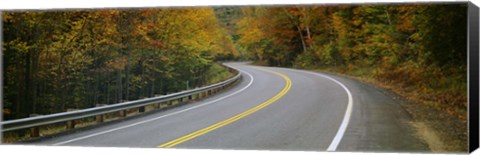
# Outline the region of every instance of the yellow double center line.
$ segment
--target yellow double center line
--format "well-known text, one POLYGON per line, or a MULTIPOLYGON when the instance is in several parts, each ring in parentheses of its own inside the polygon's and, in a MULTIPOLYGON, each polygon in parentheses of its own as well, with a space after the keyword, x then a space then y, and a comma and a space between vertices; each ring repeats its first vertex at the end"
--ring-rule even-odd
POLYGON ((282 97, 283 96, 288 92, 291 87, 291 81, 288 77, 283 74, 273 71, 262 69, 257 68, 257 69, 272 73, 278 75, 284 79, 285 81, 285 87, 277 94, 273 97, 262 103, 248 110, 234 116, 230 118, 217 123, 202 129, 189 134, 179 138, 170 141, 158 146, 158 147, 169 148, 177 145, 192 139, 199 136, 203 135, 218 128, 225 126, 253 113, 271 104, 282 97))

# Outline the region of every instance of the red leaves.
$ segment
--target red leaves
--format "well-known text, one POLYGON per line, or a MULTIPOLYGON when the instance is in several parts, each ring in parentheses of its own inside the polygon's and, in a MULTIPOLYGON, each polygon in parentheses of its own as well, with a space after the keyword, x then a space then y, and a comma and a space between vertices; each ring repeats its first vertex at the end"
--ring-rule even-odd
POLYGON ((161 43, 163 42, 157 41, 152 41, 151 44, 152 46, 157 47, 164 49, 165 48, 163 44, 161 43))

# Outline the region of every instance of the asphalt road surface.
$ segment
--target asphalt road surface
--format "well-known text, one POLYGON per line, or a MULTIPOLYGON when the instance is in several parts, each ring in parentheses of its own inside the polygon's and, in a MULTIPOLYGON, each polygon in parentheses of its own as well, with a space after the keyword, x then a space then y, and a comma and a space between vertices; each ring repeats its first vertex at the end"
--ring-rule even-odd
POLYGON ((201 100, 175 108, 108 124, 34 142, 37 145, 44 145, 137 147, 150 148, 154 147, 177 148, 272 150, 334 151, 369 151, 422 152, 429 151, 428 146, 420 139, 415 136, 415 130, 409 123, 410 117, 394 99, 375 88, 350 79, 329 74, 282 68, 252 66, 242 63, 226 63, 232 67, 241 70, 243 79, 239 84, 232 88, 201 100))

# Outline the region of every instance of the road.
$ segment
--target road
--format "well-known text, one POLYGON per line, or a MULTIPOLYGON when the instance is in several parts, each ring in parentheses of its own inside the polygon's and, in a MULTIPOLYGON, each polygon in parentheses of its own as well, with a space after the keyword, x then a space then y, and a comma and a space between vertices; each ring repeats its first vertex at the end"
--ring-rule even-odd
POLYGON ((429 151, 428 146, 420 139, 415 136, 415 130, 409 123, 411 118, 394 99, 375 88, 350 79, 329 74, 282 68, 252 66, 242 63, 228 63, 228 65, 242 71, 242 80, 237 86, 207 98, 179 107, 88 129, 81 130, 77 132, 40 140, 32 143, 40 145, 94 146, 137 147, 148 148, 155 147, 223 149, 276 150, 330 151, 371 151, 420 152, 429 151))

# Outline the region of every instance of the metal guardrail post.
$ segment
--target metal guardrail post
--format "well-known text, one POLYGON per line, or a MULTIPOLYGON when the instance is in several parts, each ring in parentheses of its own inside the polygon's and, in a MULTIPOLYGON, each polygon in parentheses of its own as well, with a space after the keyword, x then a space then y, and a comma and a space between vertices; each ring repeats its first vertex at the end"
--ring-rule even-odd
MULTIPOLYGON (((33 127, 31 128, 30 129, 30 137, 39 137, 40 135, 40 131, 39 127, 33 127)), ((41 116, 40 114, 31 114, 28 116, 32 117, 41 116)))
POLYGON ((121 110, 120 112, 119 110, 120 116, 121 117, 126 117, 127 115, 127 110, 121 110))
MULTIPOLYGON (((96 115, 96 120, 97 124, 100 123, 104 122, 104 114, 99 114, 101 115, 96 115)), ((106 104, 97 104, 94 106, 99 107, 106 106, 106 104)))
MULTIPOLYGON (((145 112, 146 110, 146 105, 144 106, 142 106, 138 108, 138 112, 141 113, 145 112)), ((143 98, 139 98, 141 99, 145 99, 148 97, 141 97, 143 98)))
POLYGON ((31 135, 30 133, 30 137, 39 137, 40 136, 39 131, 39 127, 33 127, 30 129, 31 135))
MULTIPOLYGON (((75 128, 75 120, 69 120, 71 121, 67 121, 66 126, 67 129, 71 129, 75 128)), ((79 109, 67 109, 67 112, 71 111, 75 111, 79 109)))
POLYGON ((96 122, 98 123, 102 123, 104 121, 103 114, 99 114, 101 115, 97 115, 96 118, 96 122))
POLYGON ((75 120, 70 120, 72 121, 68 121, 67 124, 67 129, 74 129, 75 127, 75 120))

